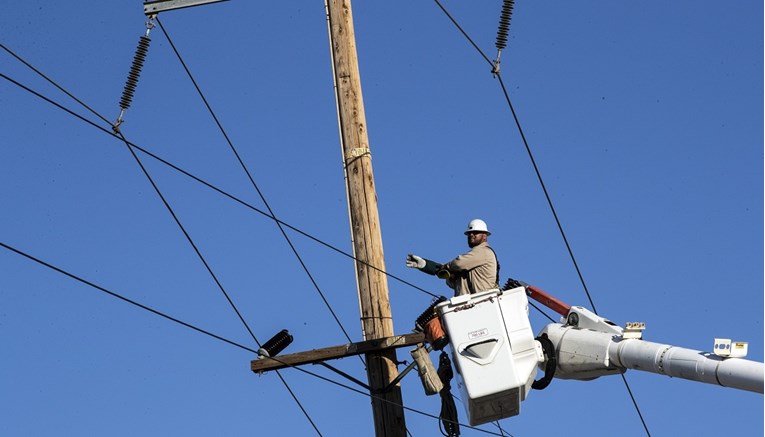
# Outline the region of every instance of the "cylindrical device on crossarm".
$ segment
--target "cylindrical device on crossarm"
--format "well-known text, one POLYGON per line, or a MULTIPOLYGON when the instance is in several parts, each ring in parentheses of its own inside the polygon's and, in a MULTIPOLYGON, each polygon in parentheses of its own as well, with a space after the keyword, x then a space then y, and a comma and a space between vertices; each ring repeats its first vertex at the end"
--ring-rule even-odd
POLYGON ((287 329, 283 329, 278 333, 262 345, 258 351, 259 355, 267 357, 274 357, 286 348, 293 341, 293 337, 289 333, 287 329))

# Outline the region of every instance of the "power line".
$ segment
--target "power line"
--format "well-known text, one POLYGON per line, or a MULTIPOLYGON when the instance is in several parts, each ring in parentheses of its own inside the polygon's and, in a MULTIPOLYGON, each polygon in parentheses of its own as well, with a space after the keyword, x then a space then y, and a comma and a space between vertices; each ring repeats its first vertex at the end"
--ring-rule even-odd
POLYGON ((520 123, 505 86, 500 72, 495 73, 501 86, 502 90, 519 132, 528 155, 531 161, 539 182, 554 218, 575 269, 594 313, 598 314, 595 305, 585 282, 579 267, 561 223, 542 177, 520 123))
MULTIPOLYGON (((158 188, 151 178, 146 170, 133 150, 134 147, 148 155, 168 165, 186 175, 221 193, 270 218, 276 222, 295 253, 299 260, 303 263, 283 229, 281 225, 282 224, 330 248, 351 258, 356 258, 344 252, 295 228, 284 223, 276 218, 270 208, 269 209, 270 214, 259 210, 256 208, 240 200, 202 180, 179 168, 143 149, 129 142, 125 137, 120 134, 119 137, 128 147, 131 152, 154 187, 160 197, 189 241, 192 246, 208 269, 210 269, 206 262, 199 252, 195 245, 179 221, 172 209, 166 201, 158 188)), ((263 195, 260 191, 239 157, 231 142, 223 129, 220 123, 207 102, 207 101, 188 70, 184 62, 176 50, 176 53, 198 91, 205 104, 218 125, 229 144, 239 160, 251 181, 260 195, 267 207, 268 206, 263 195)), ((3 48, 47 80, 52 83, 63 92, 88 109, 97 116, 108 123, 108 121, 71 94, 69 93, 46 76, 3 46, 3 48)), ((27 90, 71 114, 108 133, 114 136, 112 133, 98 126, 86 119, 56 103, 31 90, 6 76, 2 75, 5 78, 15 84, 27 90)), ((434 296, 436 295, 421 289, 386 272, 382 272, 387 275, 428 294, 434 296)), ((221 290, 227 298, 234 309, 241 319, 243 319, 241 315, 229 298, 227 294, 224 289, 221 290)), ((175 47, 166 32, 160 21, 160 24, 163 31, 175 51, 175 47)), ((219 285, 222 288, 212 271, 210 271, 213 278, 219 285)), ((254 339, 255 338, 252 332, 243 320, 242 321, 250 332, 254 339)), ((322 296, 323 299, 324 297, 317 285, 317 289, 322 296)), ((534 307, 536 308, 546 316, 550 318, 535 306, 534 307)), ((340 324, 340 326, 344 333, 345 331, 340 324)), ((310 272, 306 271, 310 278, 310 272)), ((328 308, 332 311, 331 307, 328 308)), ((376 268, 374 266, 369 267, 376 268)), ((327 303, 325 298, 325 303, 327 303)))
POLYGON ((1 43, 0 42, 0 47, 8 53, 33 71, 55 87, 99 118, 108 124, 112 124, 108 120, 82 101, 62 87, 38 69, 1 43))
POLYGON ((261 347, 260 343, 231 298, 196 245, 188 232, 183 225, 175 212, 168 202, 155 182, 130 144, 121 132, 117 135, 124 141, 126 146, 144 174, 152 186, 166 208, 182 232, 222 293, 255 342, 261 347))
MULTIPOLYGON (((594 303, 572 250, 557 214, 538 167, 515 110, 503 81, 499 68, 483 53, 479 47, 469 36, 441 4, 438 0, 434 0, 439 7, 481 55, 492 67, 492 72, 499 82, 505 98, 514 120, 528 155, 534 168, 538 180, 542 188, 549 207, 553 215, 568 252, 593 311, 597 314, 594 303)), ((649 430, 627 380, 623 374, 622 377, 623 381, 646 433, 650 436, 649 430)))
MULTIPOLYGON (((131 145, 124 136, 120 130, 117 135, 122 139, 144 174, 167 209, 206 269, 232 308, 255 342, 261 347, 260 343, 231 298, 194 242, 190 235, 180 221, 178 217, 145 167, 131 145)), ((322 435, 314 422, 282 375, 277 371, 278 376, 292 397, 316 431, 320 436, 322 435)))
POLYGON ((169 315, 109 290, 104 287, 64 270, 10 245, 0 242, 0 246, 30 260, 73 279, 118 299, 171 321, 239 348, 257 355, 258 351, 220 336, 211 332, 195 326, 169 315))
MULTIPOLYGON (((204 266, 248 332, 260 348, 261 344, 235 304, 221 283, 184 226, 171 206, 164 196, 137 154, 120 129, 115 129, 118 135, 128 149, 166 208, 204 266)), ((279 378, 305 416, 319 435, 322 435, 311 417, 289 385, 280 373, 277 372, 279 378)), ((121 121, 121 115, 114 127, 116 128, 121 121)), ((123 104, 123 112, 125 107, 123 104)))
MULTIPOLYGON (((120 130, 116 129, 115 132, 124 143, 161 200, 211 276, 229 303, 256 343, 260 346, 260 343, 234 303, 201 253, 191 237, 151 176, 136 153, 133 144, 127 140, 120 130)), ((207 103, 203 95, 201 96, 233 150, 265 204, 269 208, 270 216, 277 224, 281 223, 275 217, 262 194, 244 165, 225 132, 207 103)), ((305 265, 280 224, 280 229, 309 276, 324 300, 333 316, 350 342, 350 338, 316 283, 311 276, 305 265)), ((107 120, 74 96, 27 62, 22 62, 26 65, 69 96, 100 118, 108 123, 107 120)), ((48 99, 4 75, 2 77, 45 100, 73 115, 104 131, 107 131, 81 116, 48 99)), ((281 374, 277 370, 277 373, 282 382, 319 435, 321 434, 310 416, 281 374)), ((23 60, 8 49, 3 44, 3 48, 21 61, 23 60)), ((364 362, 360 356, 362 363, 364 362)), ((193 77, 190 76, 193 82, 193 77)))
MULTIPOLYGON (((438 294, 433 293, 384 270, 357 259, 351 254, 275 217, 197 176, 166 160, 133 142, 128 142, 132 147, 161 163, 201 184, 258 213, 311 240, 353 260, 366 265, 401 283, 428 295, 432 297, 438 297, 438 294)), ((92 121, 13 79, 0 72, 0 77, 71 115, 113 137, 119 139, 117 135, 110 130, 102 127, 92 121)), ((66 94, 95 114, 95 115, 111 125, 109 121, 93 110, 41 73, 37 73, 52 83, 66 94)), ((18 56, 3 45, 2 48, 15 56, 18 56)))
MULTIPOLYGON (((188 232, 181 222, 179 218, 144 165, 131 144, 126 138, 120 129, 115 129, 115 133, 123 142, 135 160, 144 175, 162 202, 204 266, 250 335, 260 348, 261 345, 254 333, 217 277, 188 232)), ((133 83, 131 88, 135 88, 135 83, 133 83)), ((121 116, 118 122, 121 122, 121 116)))
MULTIPOLYGON (((226 299, 255 342, 260 346, 260 343, 255 335, 228 294, 188 233, 152 178, 136 153, 132 144, 124 136, 119 130, 117 135, 124 143, 138 164, 144 174, 184 235, 226 299)), ((278 376, 292 397, 318 434, 322 435, 312 419, 282 375, 277 371, 278 376)), ((31 92, 31 89, 28 88, 0 73, 0 76, 14 83, 31 92)), ((94 113, 104 120, 106 119, 100 116, 93 110, 69 93, 65 93, 73 98, 94 113)), ((48 81, 55 84, 56 88, 64 89, 36 69, 34 70, 40 74, 48 81)), ((66 109, 61 106, 37 93, 33 93, 39 96, 61 108, 66 109)), ((77 116, 95 126, 100 127, 80 116, 72 111, 66 111, 77 116)), ((3 46, 6 51, 10 51, 3 46)))
MULTIPOLYGON (((131 150, 137 150, 165 165, 258 213, 265 216, 306 237, 324 246, 350 258, 355 259, 352 255, 278 219, 181 168, 97 124, 83 116, 28 87, 0 72, 0 77, 29 93, 113 137, 118 138, 129 145, 131 150)), ((3 247, 35 261, 43 265, 141 308, 218 339, 257 354, 253 349, 243 346, 152 309, 144 305, 128 299, 69 273, 15 249, 0 242, 3 247)), ((284 363, 283 364, 315 377, 363 395, 373 398, 371 394, 332 380, 299 367, 284 363)), ((370 265, 371 268, 376 269, 390 277, 433 297, 438 296, 385 271, 370 265)), ((286 383, 280 373, 276 371, 285 386, 311 422, 313 422, 292 391, 286 383)), ((422 411, 401 405, 401 407, 409 411, 439 420, 439 417, 422 411)), ((504 436, 499 434, 460 423, 462 427, 473 429, 491 435, 504 436)), ((63 92, 88 109, 85 104, 61 87, 55 85, 63 92)), ((53 82, 26 62, 22 61, 49 81, 53 82)), ((110 123, 107 119, 100 116, 97 112, 89 110, 105 122, 110 123)), ((13 52, 3 46, 5 50, 17 57, 13 52)), ((269 358, 279 361, 278 357, 269 358)), ((319 431, 314 424, 314 428, 321 435, 319 431)), ((532 304, 536 308, 544 314, 541 310, 532 304)), ((380 399, 385 402, 391 401, 380 399)))
MULTIPOLYGON (((273 211, 265 197, 237 150, 208 101, 160 19, 157 16, 157 22, 164 35, 180 63, 214 121, 251 184, 268 210, 269 216, 272 217, 279 230, 312 284, 347 340, 351 342, 351 338, 328 300, 316 281, 302 258, 273 211)), ((359 356, 361 363, 366 366, 363 357, 359 356)))
MULTIPOLYGON (((81 115, 71 110, 9 77, 0 72, 1 77, 28 92, 60 109, 109 135, 119 139, 128 144, 132 154, 134 149, 139 151, 194 180, 235 201, 251 209, 320 244, 352 259, 356 259, 351 255, 313 236, 278 219, 200 178, 179 167, 143 148, 127 140, 124 136, 118 135, 109 130, 102 127, 81 115)), ((40 72, 8 49, 4 46, 5 50, 12 54, 42 76, 52 83, 63 92, 86 108, 107 123, 110 123, 107 119, 101 116, 78 99, 73 95, 45 76, 40 72)), ((370 265, 371 268, 376 269, 380 271, 388 276, 434 297, 438 296, 376 267, 370 265)), ((532 306, 542 313, 549 319, 550 317, 532 303, 532 306)), ((291 389, 285 383, 285 384, 292 395, 291 389)), ((413 410, 404 406, 403 406, 404 409, 413 410)), ((281 375, 277 372, 284 383, 281 375)), ((357 260, 359 263, 364 261, 357 260)), ((427 415, 427 413, 420 413, 427 415)))
MULTIPOLYGON (((286 227, 334 251, 384 274, 390 278, 433 297, 438 297, 438 295, 428 291, 384 270, 357 259, 352 255, 289 224, 278 219, 274 215, 259 209, 179 167, 143 148, 131 142, 131 146, 174 170, 179 172, 256 212, 276 222, 279 227, 286 227)), ((111 122, 58 84, 43 73, 4 45, 0 43, 0 47, 6 51, 68 96, 87 109, 96 116, 111 126, 111 122)), ((28 92, 40 98, 108 134, 114 137, 119 138, 116 134, 99 126, 91 121, 25 86, 3 74, 0 75, 5 79, 28 92)), ((202 97, 206 105, 206 98, 202 97)), ((196 83, 192 77, 192 82, 196 83)))
POLYGON ((469 35, 452 16, 445 7, 441 4, 439 0, 434 0, 437 5, 447 17, 470 43, 476 50, 486 61, 487 63, 492 64, 491 60, 486 56, 480 48, 469 35))
MULTIPOLYGON (((193 242, 188 235, 179 222, 177 218, 170 207, 165 200, 158 188, 151 179, 146 170, 141 163, 139 158, 135 155, 135 153, 132 149, 132 143, 128 142, 125 138, 124 136, 120 135, 122 140, 123 140, 130 150, 134 157, 138 162, 144 172, 154 187, 158 194, 162 199, 170 211, 173 216, 176 220, 184 233, 187 237, 192 245, 200 256, 201 257, 193 242)), ((220 339, 224 341, 229 342, 228 340, 221 338, 218 337, 213 334, 208 333, 205 331, 194 327, 183 322, 178 321, 170 317, 163 314, 150 309, 151 308, 145 308, 151 311, 175 321, 182 324, 182 325, 191 327, 191 328, 207 334, 220 339)), ((57 86, 60 90, 64 92, 70 97, 74 99, 79 103, 92 112, 97 116, 107 122, 109 121, 102 117, 98 114, 98 113, 89 108, 89 107, 72 95, 67 92, 62 88, 57 86)), ((340 250, 328 245, 320 240, 316 239, 315 238, 296 229, 291 227, 292 226, 286 225, 292 229, 297 231, 315 240, 316 241, 328 246, 329 247, 346 255, 351 256, 341 251, 340 250)), ((277 224, 278 225, 283 223, 274 216, 273 213, 267 203, 266 204, 271 214, 270 215, 262 212, 263 211, 258 211, 274 220, 277 224)), ((260 191, 249 173, 245 167, 245 170, 250 178, 253 184, 263 200, 266 203, 265 199, 260 191)), ((287 239, 291 247, 295 250, 294 247, 291 242, 289 242, 289 239, 284 231, 280 225, 279 227, 280 229, 284 235, 287 239)), ((239 345, 235 343, 231 343, 237 346, 241 347, 251 352, 255 352, 252 349, 239 345)), ((237 313, 240 317, 241 319, 241 316, 236 308, 229 298, 229 301, 232 305, 237 313)), ((222 129, 223 129, 218 122, 217 119, 214 114, 212 114, 222 131, 222 129)), ((233 146, 228 139, 224 131, 223 133, 224 135, 231 146, 233 149, 233 146)), ((129 302, 144 308, 143 306, 134 302, 127 300, 129 302)), ((142 149, 138 149, 141 151, 148 154, 153 157, 150 153, 142 149)), ((240 159, 238 154, 234 148, 234 152, 237 156, 241 164, 241 159, 240 159)), ((208 107, 211 110, 207 104, 206 100, 205 100, 203 95, 201 95, 201 91, 200 90, 200 94, 208 107)), ((254 334, 252 332, 248 326, 248 332, 249 330, 254 339, 255 338, 254 334)), ((310 274, 311 273, 306 270, 306 272, 309 276, 310 278, 310 274)), ((226 294, 227 299, 228 297, 226 293, 225 290, 222 290, 224 294, 226 294)), ((299 260, 300 259, 299 255, 296 251, 296 257, 297 255, 299 260)), ((40 74, 44 77, 45 77, 43 74, 38 71, 38 74, 40 74)), ((215 189, 219 191, 221 191, 216 188, 211 186, 210 187, 215 189)), ((203 263, 207 264, 204 259, 202 259, 203 263)), ((33 69, 35 68, 30 66, 32 65, 27 65, 31 68, 33 69)), ((416 411, 418 410, 413 410, 409 408, 407 408, 409 410, 416 411)), ((253 209, 257 210, 257 208, 251 207, 253 209)), ((120 296, 116 296, 124 299, 126 299, 120 296)), ((504 435, 504 431, 502 434, 497 434, 500 435, 504 435)), ((23 62, 25 62, 19 58, 18 59, 23 62)), ((321 290, 318 290, 320 294, 321 294, 321 290)), ((214 276, 213 274, 214 279, 218 282, 214 276)), ((76 279, 79 279, 74 276, 72 276, 76 279)), ((366 393, 359 391, 361 393, 366 394, 366 393)), ((8 79, 7 77, 3 75, 6 79, 8 79)), ((7 246, 3 244, 4 247, 8 247, 7 246)), ((301 259, 301 264, 303 264, 302 260, 301 259)), ((324 298, 323 294, 322 293, 322 298, 324 298)), ((332 311, 331 307, 329 311, 332 311)), ((342 325, 340 325, 340 326, 342 330, 342 325)), ((342 332, 345 332, 344 328, 342 332)), ((310 374, 312 372, 306 372, 310 374)), ((63 272, 61 272, 65 274, 67 273, 63 272)), ((342 386, 344 385, 340 384, 338 384, 342 386)), ((2 47, 5 49, 5 46, 2 47)), ((254 340, 257 342, 257 339, 254 340)), ((179 54, 179 58, 180 60, 180 56, 179 54)), ((192 80, 193 82, 193 78, 191 78, 192 80)), ((231 196, 229 195, 229 197, 233 197, 231 196)), ((549 202, 549 198, 548 196, 548 200, 549 202)), ((244 203, 242 202, 240 201, 240 203, 244 203)), ((209 271, 209 267, 208 265, 208 269, 209 271)), ((312 281, 313 283, 313 279, 311 279, 312 281)), ((634 403, 634 399, 633 397, 633 401, 634 403)), ((500 427, 500 431, 502 431, 501 429, 500 427)), ((242 165, 244 166, 243 162, 242 165)), ((183 62, 182 59, 181 62, 183 62)), ((542 182, 541 179, 540 182, 542 182)), ((161 27, 161 22, 160 25, 161 27)), ((163 30, 164 32, 164 27, 163 30)), ((168 38, 169 40, 169 35, 168 38)), ((171 44, 172 46, 172 41, 171 44)), ((184 67, 185 69, 185 64, 184 67)), ((205 184, 208 185, 210 184, 205 184)), ((237 200, 239 199, 234 199, 237 200)), ((553 212, 554 214, 554 209, 553 212)), ((556 219, 557 221, 557 216, 556 219)), ((565 234, 564 237, 565 239, 565 234)), ((325 301, 326 303, 326 298, 325 301)), ((246 321, 245 324, 246 326, 246 321)), ((280 377, 281 379, 281 374, 280 377)), ((334 381, 329 381, 332 382, 334 381)), ((353 390, 356 391, 358 390, 353 390)), ((294 398, 294 393, 293 396, 294 398)))
POLYGON ((253 177, 218 118, 179 52, 161 21, 157 17, 157 22, 175 54, 204 104, 236 158, 242 169, 247 176, 251 184, 268 210, 269 215, 273 218, 276 225, 311 282, 318 293, 337 324, 349 342, 351 342, 351 338, 313 276, 279 221, 253 177))
MULTIPOLYGON (((595 306, 580 270, 577 262, 569 243, 540 172, 535 160, 529 144, 526 138, 521 125, 503 82, 500 72, 493 69, 492 72, 498 79, 506 100, 522 140, 548 204, 572 261, 593 311, 597 314, 595 306)), ((465 37, 488 64, 493 67, 496 65, 488 58, 480 48, 467 33, 443 6, 438 0, 434 0, 435 2, 455 26, 465 37)))
POLYGON ((148 19, 146 35, 142 36, 137 50, 120 105, 122 110, 117 121, 113 126, 113 130, 123 142, 145 176, 183 234, 227 301, 255 342, 261 346, 254 333, 229 295, 205 258, 168 201, 131 145, 118 127, 122 122, 122 116, 128 107, 138 81, 138 77, 146 55, 149 40, 148 36, 149 30, 153 27, 152 18, 148 19))
POLYGON ((620 374, 628 391, 630 397, 645 431, 648 436, 650 437, 650 432, 644 419, 636 400, 633 394, 630 386, 624 374, 620 374))
MULTIPOLYGON (((131 299, 54 265, 6 243, 0 242, 0 246, 10 251, 52 270, 113 297, 178 324, 251 353, 258 354, 256 350, 235 342, 186 322, 131 299)), ((288 367, 304 373, 308 375, 351 391, 372 398, 374 395, 328 378, 294 365, 283 362, 277 357, 264 357, 281 363, 288 367)), ((436 419, 440 419, 438 417, 428 413, 402 405, 403 408, 418 414, 436 419)), ((477 428, 473 429, 493 435, 501 435, 477 428)), ((386 403, 391 401, 384 400, 386 403)), ((469 427, 469 426, 461 424, 463 426, 469 427)))

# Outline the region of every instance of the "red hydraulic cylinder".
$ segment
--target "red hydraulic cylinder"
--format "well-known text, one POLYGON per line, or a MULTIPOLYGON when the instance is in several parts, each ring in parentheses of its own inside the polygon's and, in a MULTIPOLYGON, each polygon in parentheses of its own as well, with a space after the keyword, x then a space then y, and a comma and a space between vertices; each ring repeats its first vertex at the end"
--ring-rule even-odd
POLYGON ((571 307, 571 306, 561 301, 542 290, 534 286, 528 285, 526 288, 528 296, 563 316, 567 316, 571 307))

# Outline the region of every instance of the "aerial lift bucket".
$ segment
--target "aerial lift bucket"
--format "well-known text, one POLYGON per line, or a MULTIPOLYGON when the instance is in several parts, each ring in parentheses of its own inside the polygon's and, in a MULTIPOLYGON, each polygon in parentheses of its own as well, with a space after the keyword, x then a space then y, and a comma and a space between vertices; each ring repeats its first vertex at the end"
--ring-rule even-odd
POLYGON ((520 414, 520 404, 527 396, 536 375, 537 365, 544 360, 542 346, 535 338, 528 317, 528 302, 524 286, 509 290, 491 290, 469 295, 458 296, 437 305, 436 309, 448 334, 451 353, 458 377, 457 381, 467 412, 469 423, 473 426, 520 414))

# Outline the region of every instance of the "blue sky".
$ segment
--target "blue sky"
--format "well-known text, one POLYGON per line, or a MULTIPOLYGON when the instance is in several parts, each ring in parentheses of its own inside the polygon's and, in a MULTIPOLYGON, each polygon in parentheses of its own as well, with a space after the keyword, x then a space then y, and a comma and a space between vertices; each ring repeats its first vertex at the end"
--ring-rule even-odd
MULTIPOLYGON (((508 44, 502 55, 502 78, 598 313, 618 323, 644 321, 646 340, 709 351, 716 336, 749 342, 749 359, 763 361, 763 7, 761 2, 590 2, 516 2, 508 44)), ((590 307, 499 85, 486 62, 434 2, 354 2, 353 6, 364 100, 377 189, 387 272, 438 295, 450 292, 437 280, 404 267, 407 252, 445 261, 466 250, 462 229, 475 216, 487 220, 503 274, 527 281, 571 304, 590 307)), ((0 251, 0 435, 318 435, 275 374, 255 375, 248 369, 252 354, 126 303, 3 247, 0 251)), ((252 349, 256 345, 123 143, 4 79, 0 81, 0 242, 120 295, 252 349)), ((162 23, 277 218, 349 254, 351 247, 323 2, 250 2, 234 1, 161 14, 162 23)), ((267 218, 138 151, 138 156, 254 334, 262 342, 284 327, 296 338, 285 354, 348 342, 276 225, 267 218)), ((117 118, 121 93, 145 19, 141 2, 17 2, 0 20, 0 42, 110 121, 117 118)), ((132 105, 121 130, 129 141, 261 210, 268 209, 243 172, 160 29, 156 29, 132 105)), ((763 435, 763 395, 633 371, 625 375, 651 435, 763 435)), ((557 380, 522 403, 522 415, 500 422, 505 433, 515 436, 559 435, 561 431, 594 435, 647 435, 620 377, 606 377, 587 382, 557 380)), ((289 368, 281 373, 322 435, 373 435, 368 397, 289 368)), ((291 230, 287 235, 353 342, 361 339, 353 264, 349 258, 291 230)), ((443 1, 443 5, 491 60, 497 55, 494 45, 501 2, 443 1)), ((426 397, 414 375, 402 382, 408 429, 413 436, 436 435, 438 409, 438 397, 426 397)), ((2 50, 0 72, 105 128, 110 127, 2 50)), ((388 283, 396 333, 407 333, 431 297, 391 277, 388 283)), ((331 363, 362 380, 366 373, 357 358, 331 363)), ((315 365, 305 369, 350 387, 354 384, 315 365)), ((531 327, 540 331, 549 320, 532 308, 531 327)), ((462 430, 465 436, 501 432, 494 426, 462 430)), ((411 359, 403 348, 398 359, 411 359)))

